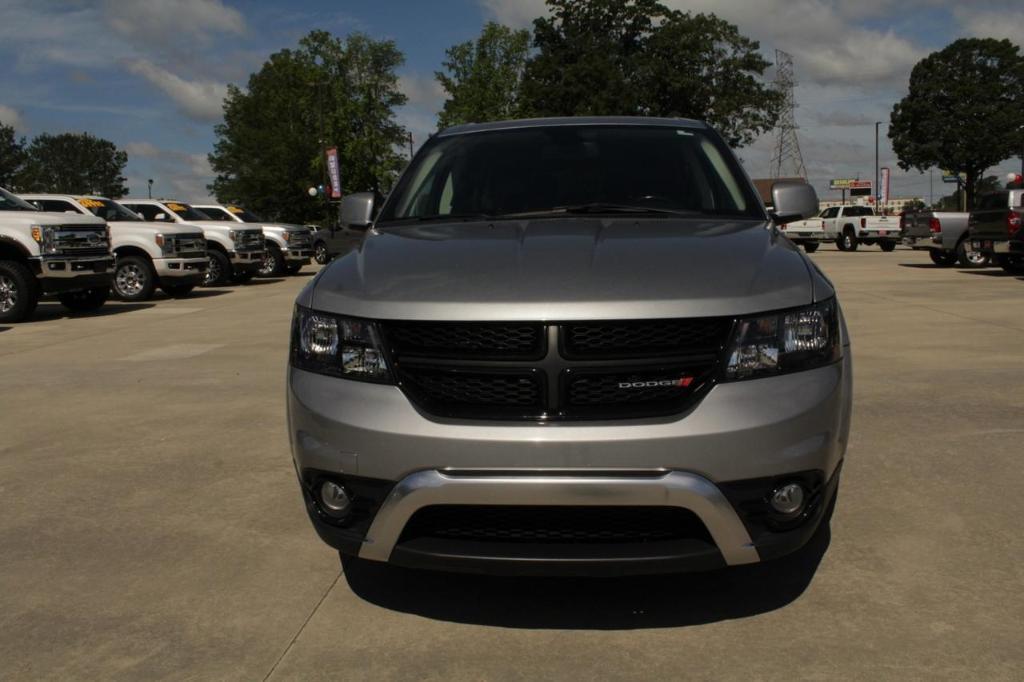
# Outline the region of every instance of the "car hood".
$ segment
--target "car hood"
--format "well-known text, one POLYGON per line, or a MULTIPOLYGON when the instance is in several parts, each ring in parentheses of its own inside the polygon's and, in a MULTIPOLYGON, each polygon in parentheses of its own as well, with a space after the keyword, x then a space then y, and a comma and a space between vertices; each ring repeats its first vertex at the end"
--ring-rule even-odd
POLYGON ((791 242, 762 222, 682 219, 604 219, 567 217, 563 219, 430 224, 371 230, 358 248, 326 267, 299 302, 324 311, 380 319, 463 320, 543 320, 630 319, 747 314, 808 304, 813 301, 812 278, 807 263, 791 242))
POLYGON ((101 227, 107 224, 102 218, 65 212, 19 211, 0 211, 0 221, 7 224, 56 226, 60 225, 93 226, 101 227))

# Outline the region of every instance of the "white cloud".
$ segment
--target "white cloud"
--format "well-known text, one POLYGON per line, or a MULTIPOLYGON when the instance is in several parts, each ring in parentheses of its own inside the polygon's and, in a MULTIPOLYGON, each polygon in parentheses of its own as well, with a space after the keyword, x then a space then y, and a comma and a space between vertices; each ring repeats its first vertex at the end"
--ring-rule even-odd
POLYGON ((143 77, 170 97, 178 107, 181 112, 194 119, 207 122, 219 120, 222 115, 222 104, 227 91, 227 84, 205 80, 189 81, 145 59, 137 59, 126 62, 129 71, 143 77))
POLYGON ((445 97, 445 92, 432 73, 428 75, 416 73, 412 74, 404 74, 399 77, 398 87, 407 97, 409 106, 439 109, 443 104, 445 97))
POLYGON ((533 19, 547 14, 547 9, 544 0, 478 0, 495 21, 509 26, 518 28, 531 26, 533 19))
POLYGON ((0 123, 13 127, 16 131, 25 132, 24 123, 19 112, 15 108, 0 104, 0 123))
POLYGON ((999 10, 981 10, 972 6, 957 6, 954 11, 954 16, 962 25, 964 34, 974 37, 1004 39, 1008 39, 1018 45, 1024 47, 1024 33, 1022 29, 1024 25, 1024 10, 1010 10, 1006 8, 999 10))
POLYGON ((135 156, 147 158, 157 157, 161 155, 161 150, 154 145, 148 142, 132 142, 125 145, 124 149, 130 158, 135 156))
POLYGON ((203 201, 210 197, 207 185, 212 182, 214 175, 205 153, 189 153, 158 147, 148 142, 137 142, 124 145, 129 157, 127 173, 132 194, 138 196, 144 195, 147 185, 146 180, 150 178, 154 180, 153 195, 192 202, 203 201))
POLYGON ((246 32, 246 23, 242 14, 236 9, 225 6, 221 0, 106 0, 103 5, 106 21, 116 32, 125 37, 144 44, 188 43, 197 39, 207 40, 212 33, 226 33, 240 35, 246 32))

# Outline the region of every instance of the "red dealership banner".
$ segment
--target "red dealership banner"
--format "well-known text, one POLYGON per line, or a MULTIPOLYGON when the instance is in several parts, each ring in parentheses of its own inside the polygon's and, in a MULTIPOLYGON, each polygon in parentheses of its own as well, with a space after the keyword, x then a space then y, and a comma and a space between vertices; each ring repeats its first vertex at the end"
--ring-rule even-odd
POLYGON ((341 198, 341 187, 339 162, 337 148, 332 146, 326 150, 326 158, 330 182, 330 198, 335 199, 341 198))

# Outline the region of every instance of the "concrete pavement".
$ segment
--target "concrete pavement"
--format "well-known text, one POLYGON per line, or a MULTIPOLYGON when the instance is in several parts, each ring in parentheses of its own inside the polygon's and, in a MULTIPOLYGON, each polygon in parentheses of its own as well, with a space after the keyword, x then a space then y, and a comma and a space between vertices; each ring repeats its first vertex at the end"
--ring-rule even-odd
POLYGON ((716 573, 619 580, 515 579, 421 573, 341 561, 316 538, 305 517, 287 448, 283 378, 292 301, 308 274, 140 305, 112 304, 96 316, 67 318, 54 303, 42 306, 39 320, 0 331, 0 678, 257 679, 818 678, 1018 678, 1024 663, 1023 539, 1024 490, 1024 281, 999 272, 933 268, 925 255, 908 251, 839 253, 828 245, 813 256, 838 286, 854 342, 855 390, 854 426, 835 519, 805 553, 773 563, 716 573))

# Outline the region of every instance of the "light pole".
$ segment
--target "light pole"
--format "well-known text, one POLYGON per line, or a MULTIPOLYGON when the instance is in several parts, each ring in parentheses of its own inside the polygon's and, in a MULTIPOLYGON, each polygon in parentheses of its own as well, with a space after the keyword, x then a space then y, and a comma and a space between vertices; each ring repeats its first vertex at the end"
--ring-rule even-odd
POLYGON ((879 129, 882 122, 875 122, 875 182, 874 186, 875 200, 875 211, 878 212, 881 193, 880 194, 879 179, 879 129))
POLYGON ((148 198, 152 200, 152 188, 154 181, 151 177, 147 182, 148 184, 148 198))

